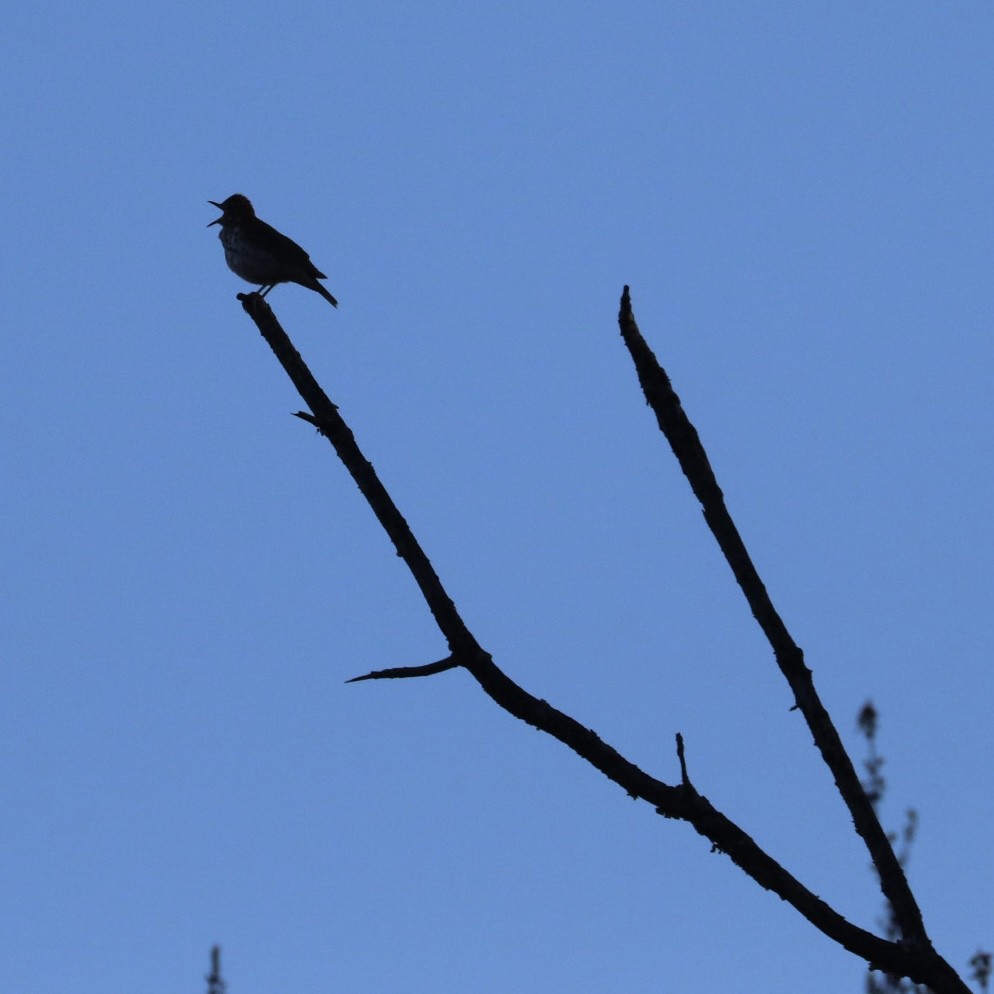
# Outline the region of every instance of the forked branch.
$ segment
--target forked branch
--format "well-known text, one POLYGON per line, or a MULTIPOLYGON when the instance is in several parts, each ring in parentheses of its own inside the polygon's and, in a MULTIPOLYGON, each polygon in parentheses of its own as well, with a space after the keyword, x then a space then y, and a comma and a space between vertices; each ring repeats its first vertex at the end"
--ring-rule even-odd
MULTIPOLYGON (((678 739, 680 783, 674 787, 648 775, 576 720, 523 690, 498 667, 468 629, 425 554, 338 411, 311 374, 264 299, 255 293, 238 296, 311 411, 298 414, 327 437, 411 572, 449 646, 450 655, 434 663, 375 671, 353 679, 364 680, 425 676, 458 667, 466 669, 497 704, 516 717, 559 740, 624 789, 629 796, 651 803, 659 815, 686 821, 758 883, 781 897, 826 935, 876 968, 927 985, 938 994, 968 994, 968 988, 928 943, 918 910, 903 878, 888 878, 888 899, 900 902, 908 922, 904 943, 890 942, 854 925, 800 883, 698 792, 688 777, 682 737, 678 739)), ((700 442, 665 375, 636 329, 626 286, 622 300, 621 327, 648 400, 705 509, 705 515, 773 648, 820 746, 838 780, 848 788, 846 763, 859 790, 859 782, 815 693, 802 656, 774 610, 732 522, 700 442)), ((891 872, 876 835, 880 828, 874 816, 869 824, 859 802, 846 800, 873 856, 891 872)))

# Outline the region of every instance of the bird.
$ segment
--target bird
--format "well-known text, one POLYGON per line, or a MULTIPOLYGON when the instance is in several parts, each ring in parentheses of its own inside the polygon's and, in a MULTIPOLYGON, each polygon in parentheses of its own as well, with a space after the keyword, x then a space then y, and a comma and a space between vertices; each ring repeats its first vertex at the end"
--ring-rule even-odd
POLYGON ((296 243, 257 217, 252 204, 246 196, 236 192, 222 202, 207 201, 223 213, 207 226, 220 225, 219 238, 223 246, 227 265, 236 274, 249 283, 259 285, 259 293, 263 298, 278 283, 293 282, 315 291, 337 308, 339 302, 318 280, 327 278, 311 261, 307 252, 296 243))

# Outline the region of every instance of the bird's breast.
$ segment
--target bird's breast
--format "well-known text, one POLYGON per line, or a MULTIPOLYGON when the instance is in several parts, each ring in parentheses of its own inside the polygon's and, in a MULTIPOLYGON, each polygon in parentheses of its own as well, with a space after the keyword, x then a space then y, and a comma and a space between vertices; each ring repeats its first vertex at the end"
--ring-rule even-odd
POLYGON ((219 235, 224 249, 226 261, 230 269, 247 282, 264 285, 279 281, 281 268, 271 253, 251 239, 246 237, 244 232, 237 225, 222 229, 219 235))

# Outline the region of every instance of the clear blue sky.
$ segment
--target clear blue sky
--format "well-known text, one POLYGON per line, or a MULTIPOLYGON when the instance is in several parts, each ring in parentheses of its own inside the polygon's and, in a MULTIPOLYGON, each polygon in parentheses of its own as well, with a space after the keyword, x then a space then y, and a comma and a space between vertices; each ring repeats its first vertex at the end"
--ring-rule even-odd
POLYGON ((922 813, 910 874, 938 948, 957 966, 994 941, 992 659, 994 284, 994 13, 988 4, 303 4, 40 4, 6 17, 0 46, 5 340, 0 400, 3 464, 0 646, 0 993, 203 992, 210 944, 221 943, 230 993, 861 991, 862 969, 683 825, 661 820, 555 743, 498 710, 467 676, 345 686, 359 672, 438 659, 446 649, 405 570, 328 446, 289 414, 302 405, 234 297, 248 287, 226 269, 207 201, 245 192, 263 216, 307 247, 342 307, 297 287, 278 287, 269 300, 401 506, 475 634, 514 680, 583 721, 655 776, 675 781, 674 732, 682 731, 696 786, 815 891, 866 927, 880 914, 868 863, 770 656, 638 391, 615 325, 621 286, 631 284, 637 317, 701 433, 739 526, 847 741, 861 756, 854 715, 868 696, 880 707, 891 827, 909 804, 922 813))

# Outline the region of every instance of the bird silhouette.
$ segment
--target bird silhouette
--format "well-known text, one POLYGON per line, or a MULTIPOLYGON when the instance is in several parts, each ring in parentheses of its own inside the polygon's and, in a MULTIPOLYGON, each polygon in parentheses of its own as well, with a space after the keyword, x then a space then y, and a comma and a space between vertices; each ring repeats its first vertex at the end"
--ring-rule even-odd
POLYGON ((222 215, 207 226, 220 225, 219 239, 222 243, 228 267, 245 281, 259 286, 259 293, 264 297, 276 284, 291 282, 301 285, 318 293, 334 306, 339 306, 336 299, 318 280, 327 278, 311 261, 307 252, 293 241, 257 217, 250 201, 244 195, 235 193, 221 203, 207 202, 221 210, 222 215))

